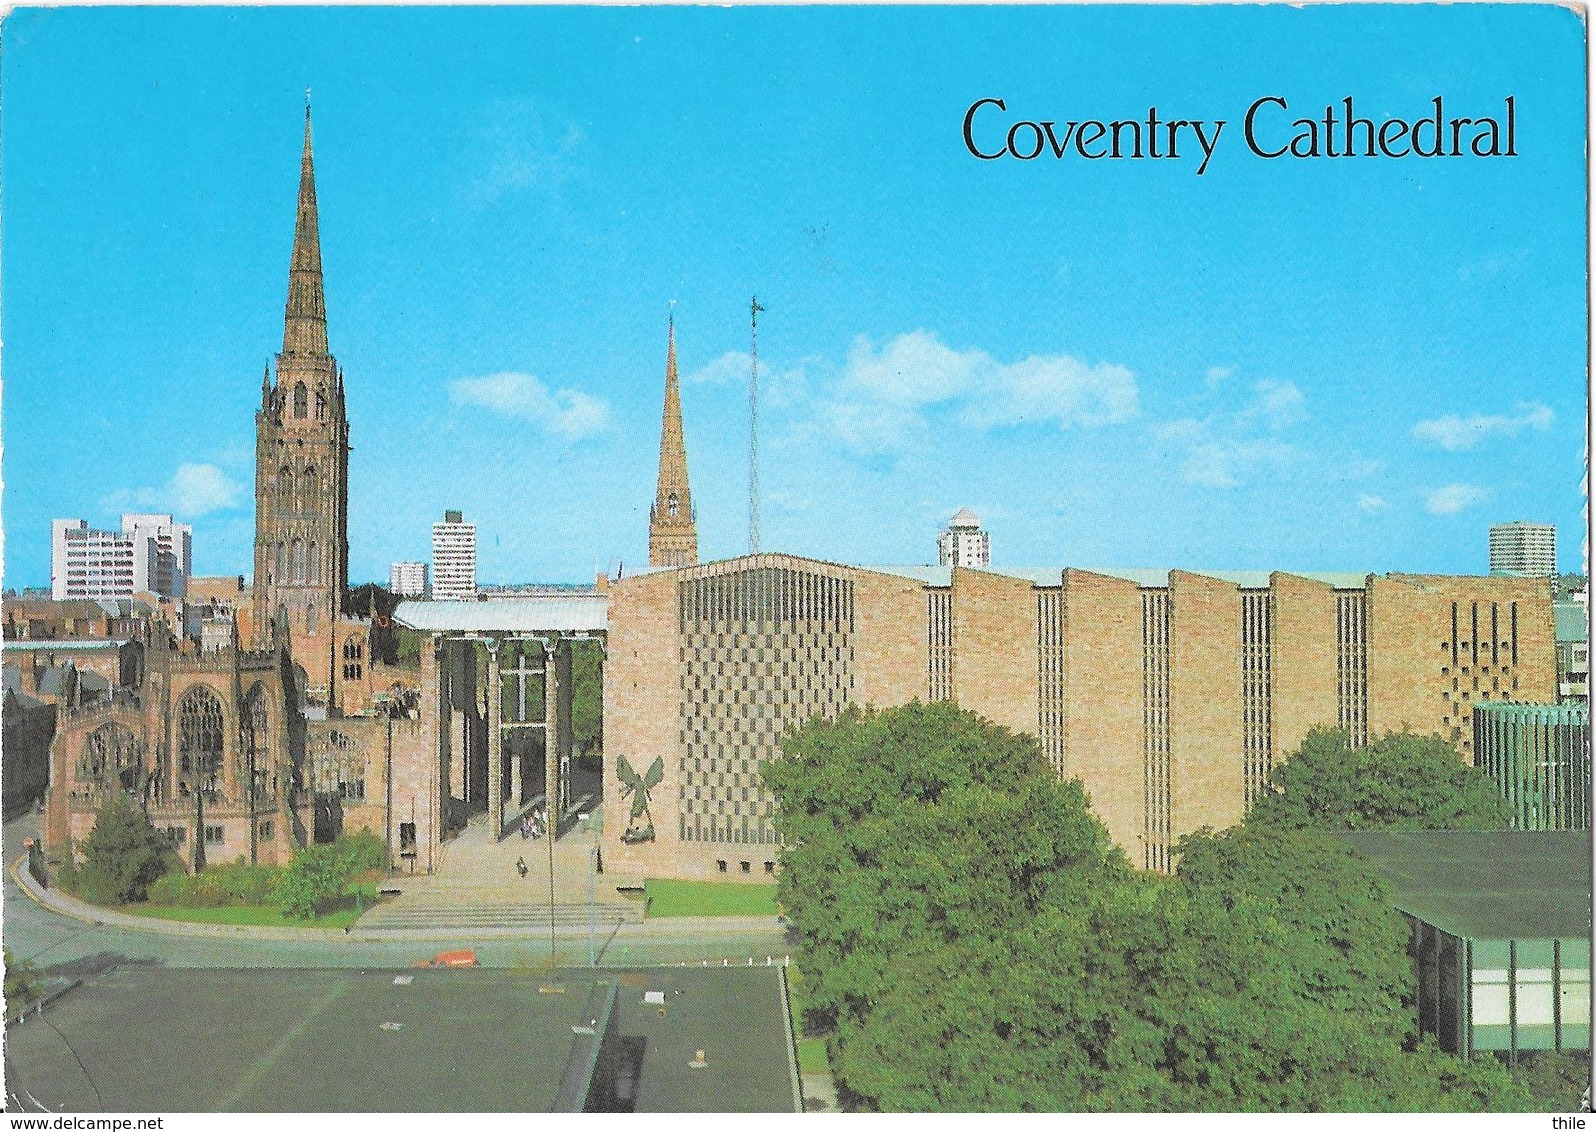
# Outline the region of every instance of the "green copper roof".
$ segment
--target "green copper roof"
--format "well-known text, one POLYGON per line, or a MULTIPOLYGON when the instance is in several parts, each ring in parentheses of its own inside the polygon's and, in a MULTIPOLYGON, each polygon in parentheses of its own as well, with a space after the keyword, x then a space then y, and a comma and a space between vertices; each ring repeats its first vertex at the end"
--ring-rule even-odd
POLYGON ((1443 831, 1359 831, 1336 835, 1369 860, 1394 891, 1397 908, 1454 936, 1476 940, 1537 939, 1588 937, 1591 931, 1592 853, 1590 831, 1509 831, 1481 832, 1443 831))

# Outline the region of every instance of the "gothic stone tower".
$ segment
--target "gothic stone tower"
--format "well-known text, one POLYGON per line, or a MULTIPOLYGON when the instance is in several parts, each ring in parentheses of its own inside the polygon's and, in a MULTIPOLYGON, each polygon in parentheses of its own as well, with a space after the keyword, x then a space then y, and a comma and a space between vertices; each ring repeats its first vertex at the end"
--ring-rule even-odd
POLYGON ((310 109, 307 102, 295 235, 290 268, 282 351, 277 356, 275 382, 263 374, 261 407, 257 413, 256 520, 253 601, 253 645, 258 649, 288 644, 295 664, 303 670, 306 702, 336 705, 335 629, 347 586, 348 434, 342 372, 329 352, 313 166, 310 109))
POLYGON ((656 499, 651 507, 649 538, 649 565, 674 567, 694 565, 698 562, 695 518, 691 501, 684 439, 682 430, 680 396, 674 341, 674 324, 672 319, 669 330, 664 403, 656 499))

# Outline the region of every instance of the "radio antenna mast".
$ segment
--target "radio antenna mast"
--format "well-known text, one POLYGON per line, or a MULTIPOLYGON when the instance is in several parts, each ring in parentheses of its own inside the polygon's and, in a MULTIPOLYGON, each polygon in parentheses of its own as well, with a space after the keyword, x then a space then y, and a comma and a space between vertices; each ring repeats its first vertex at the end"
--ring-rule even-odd
POLYGON ((759 486, 758 458, 758 422, 757 418, 758 390, 757 333, 757 314, 766 310, 757 302, 757 297, 752 297, 750 306, 751 324, 751 365, 749 391, 749 552, 753 556, 760 553, 759 486))

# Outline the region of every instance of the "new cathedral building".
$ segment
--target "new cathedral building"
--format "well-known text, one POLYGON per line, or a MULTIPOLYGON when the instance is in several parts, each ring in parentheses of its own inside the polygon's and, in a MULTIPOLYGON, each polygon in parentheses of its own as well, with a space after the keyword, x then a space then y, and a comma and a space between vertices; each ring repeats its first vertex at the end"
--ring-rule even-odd
POLYGON ((1270 772, 1315 727, 1340 727, 1357 747, 1390 730, 1440 735, 1472 760, 1474 704, 1507 701, 1553 703, 1557 693, 1552 593, 1546 578, 1076 568, 1002 569, 955 559, 938 566, 857 566, 765 553, 699 565, 672 340, 667 370, 659 474, 649 533, 650 570, 610 583, 605 674, 605 861, 620 874, 765 881, 777 865, 776 804, 760 777, 761 763, 780 757, 783 732, 817 715, 832 718, 850 705, 884 708, 917 700, 950 701, 1037 741, 1056 774, 1082 780, 1097 815, 1134 864, 1167 872, 1179 838, 1200 828, 1233 826, 1267 783, 1270 772), (646 826, 634 819, 614 770, 621 756, 637 771, 658 764, 646 826))

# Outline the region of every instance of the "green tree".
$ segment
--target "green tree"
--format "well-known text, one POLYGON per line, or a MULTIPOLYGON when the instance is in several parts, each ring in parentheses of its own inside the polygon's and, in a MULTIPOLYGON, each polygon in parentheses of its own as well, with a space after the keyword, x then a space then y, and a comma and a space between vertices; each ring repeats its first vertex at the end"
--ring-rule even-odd
POLYGON ((1405 926, 1375 873, 1346 847, 1319 832, 1264 822, 1183 839, 1175 877, 1133 871, 1093 814, 1079 781, 1058 782, 1034 743, 948 704, 913 704, 880 713, 851 709, 832 721, 813 720, 783 738, 784 757, 761 768, 780 805, 776 823, 783 839, 779 897, 800 937, 806 1030, 826 1036, 830 1064, 845 1097, 858 1107, 896 1111, 963 1110, 1462 1111, 1521 1108, 1528 1094, 1490 1059, 1469 1063, 1413 1041, 1405 926))
POLYGON ((124 794, 116 792, 103 807, 84 846, 85 860, 76 877, 83 898, 95 903, 114 904, 143 900, 149 886, 167 870, 168 843, 153 827, 146 813, 124 794))
POLYGON ((1110 974, 1088 981, 1067 976, 1098 967, 1094 910, 1130 881, 1129 865, 1092 814, 1080 783, 1056 781, 1034 742, 947 704, 912 704, 884 713, 849 711, 835 721, 814 721, 783 739, 784 757, 763 769, 781 804, 778 826, 784 839, 779 897, 805 942, 799 961, 808 994, 806 1022, 829 1035, 831 1065, 856 1104, 889 1110, 1106 1108, 1102 1067, 1127 1060, 1126 987, 1109 994, 1110 974))
POLYGON ((24 1009, 39 998, 42 993, 42 980, 30 961, 16 959, 6 947, 3 951, 4 975, 3 991, 7 1014, 14 1014, 24 1009))
POLYGON ((351 880, 359 873, 387 867, 386 847, 382 839, 367 830, 343 836, 332 843, 308 846, 297 853, 277 885, 273 900, 285 915, 306 920, 334 909, 348 897, 351 880))
POLYGON ((572 726, 573 738, 579 750, 585 751, 601 745, 602 739, 603 704, 602 687, 603 651, 598 641, 578 640, 572 644, 572 726))
POLYGON ((307 920, 329 910, 342 900, 353 872, 348 853, 340 851, 336 844, 311 845, 297 853, 278 885, 274 900, 286 916, 307 920))
POLYGON ((1510 828, 1512 815, 1493 781, 1483 772, 1463 762, 1454 746, 1439 738, 1392 732, 1359 749, 1353 749, 1345 732, 1317 728, 1308 734, 1298 751, 1275 767, 1271 775, 1271 791, 1260 798, 1247 817, 1247 825, 1334 830, 1385 829, 1484 830, 1510 828))

